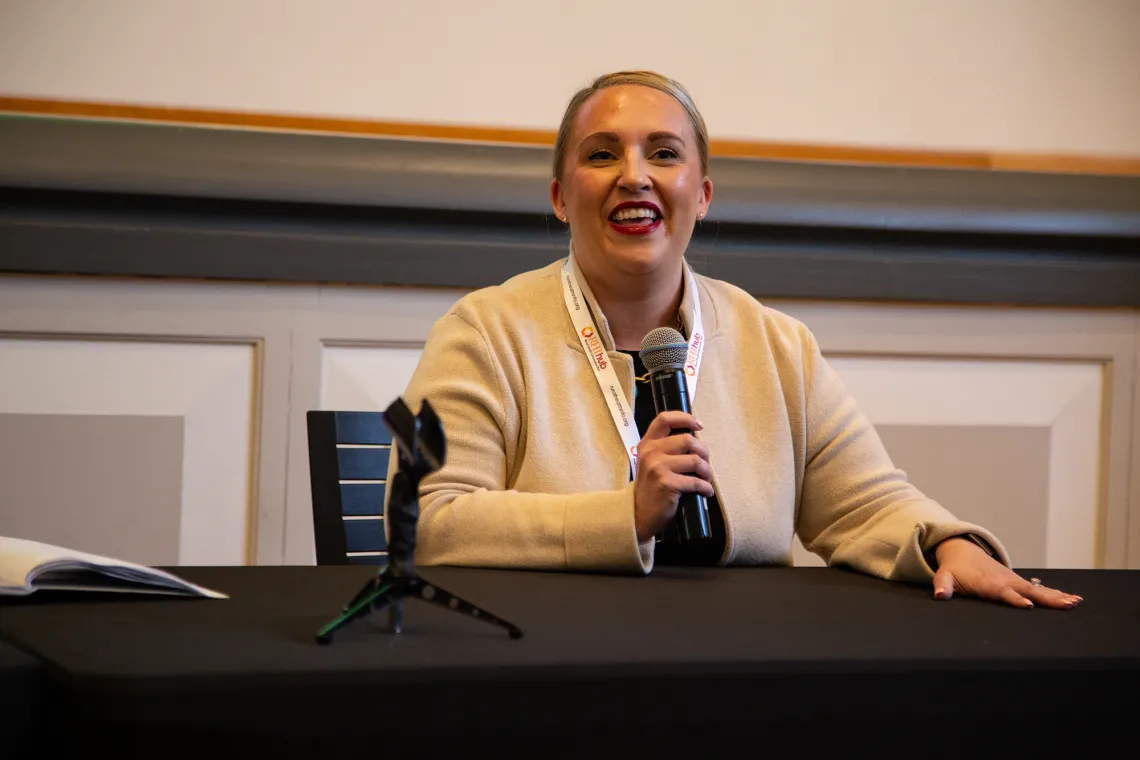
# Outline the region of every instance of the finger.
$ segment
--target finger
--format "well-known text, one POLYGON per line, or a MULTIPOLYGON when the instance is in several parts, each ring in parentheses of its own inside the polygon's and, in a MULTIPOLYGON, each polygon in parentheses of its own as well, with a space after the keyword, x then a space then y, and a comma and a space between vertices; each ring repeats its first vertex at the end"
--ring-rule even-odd
POLYGON ((998 595, 1000 600, 1011 606, 1026 609, 1030 609, 1034 606, 1032 601, 1016 591, 1013 587, 1007 585, 1002 587, 998 595))
POLYGON ((715 497, 715 492, 710 482, 701 478, 694 476, 672 473, 661 480, 662 484, 676 494, 693 493, 698 493, 708 498, 715 497))
POLYGON ((933 584, 934 590, 934 598, 938 600, 947 600, 952 597, 955 589, 955 584, 953 575, 947 568, 940 568, 935 575, 933 584))
POLYGON ((1037 605, 1053 609, 1071 609, 1082 601, 1079 597, 1045 586, 1027 582, 1019 591, 1024 596, 1030 599, 1037 605))
POLYGON ((659 464, 670 472, 685 475, 694 475, 704 480, 711 482, 712 478, 712 469, 710 464, 695 454, 683 454, 685 455, 667 456, 661 457, 659 464))
POLYGON ((693 454, 708 462, 709 458, 709 451, 705 444, 689 434, 679 434, 655 441, 652 449, 666 455, 674 455, 693 454))
POLYGON ((1017 579, 1023 583, 1027 583, 1037 588, 1053 591, 1063 594, 1067 597, 1079 601, 1083 601, 1083 597, 1062 591, 1046 585, 1042 583, 1040 579, 1036 578, 1031 578, 1027 580, 1018 575, 1014 574, 1017 579))
POLYGON ((669 437, 672 430, 700 430, 704 427, 693 415, 678 411, 665 411, 657 415, 647 429, 643 438, 656 439, 669 437))

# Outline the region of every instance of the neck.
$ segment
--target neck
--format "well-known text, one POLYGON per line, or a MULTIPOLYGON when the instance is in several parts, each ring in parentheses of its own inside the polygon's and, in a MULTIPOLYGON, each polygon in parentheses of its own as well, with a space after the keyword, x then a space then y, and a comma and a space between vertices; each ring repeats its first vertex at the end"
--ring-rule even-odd
POLYGON ((604 313, 615 343, 617 350, 640 350, 642 340, 649 331, 658 327, 676 327, 683 290, 683 268, 679 267, 667 273, 634 278, 615 278, 593 277, 583 270, 596 300, 604 313))

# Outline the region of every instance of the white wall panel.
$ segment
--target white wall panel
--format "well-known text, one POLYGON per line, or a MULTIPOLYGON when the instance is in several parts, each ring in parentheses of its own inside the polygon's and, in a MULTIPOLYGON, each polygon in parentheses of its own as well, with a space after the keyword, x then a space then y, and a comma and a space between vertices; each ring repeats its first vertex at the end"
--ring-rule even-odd
POLYGON ((404 392, 419 359, 422 349, 411 347, 387 347, 325 346, 322 350, 321 408, 327 410, 350 411, 382 411, 404 392))
MULTIPOLYGON (((254 434, 254 397, 255 351, 253 345, 96 340, 0 339, 0 411, 30 414, 180 416, 184 422, 182 498, 179 563, 197 565, 245 564, 249 559, 252 446, 254 434)), ((92 504, 93 519, 97 519, 99 504, 92 504)))
MULTIPOLYGON (((1016 510, 1016 518, 1007 522, 1011 530, 1037 528, 1027 521, 1044 521, 1042 534, 1046 536, 1045 564, 1050 567, 1090 568, 1101 564, 1097 532, 1103 518, 1100 486, 1103 365, 1098 362, 1067 362, 910 358, 837 357, 830 361, 872 424, 929 428, 929 438, 935 439, 943 427, 970 427, 980 449, 986 445, 987 430, 1004 427, 1048 429, 1050 444, 1048 458, 1041 460, 1024 489, 1029 494, 1037 477, 1048 484, 1046 504, 1017 503, 1004 488, 994 494, 990 502, 972 505, 978 515, 999 514, 1004 510, 1016 510)), ((892 451, 893 459, 906 471, 907 458, 923 455, 915 451, 892 451)), ((962 470, 956 474, 966 486, 978 473, 962 470)), ((959 465, 953 460, 940 463, 941 468, 952 470, 959 465)), ((922 441, 920 435, 908 439, 922 441)))

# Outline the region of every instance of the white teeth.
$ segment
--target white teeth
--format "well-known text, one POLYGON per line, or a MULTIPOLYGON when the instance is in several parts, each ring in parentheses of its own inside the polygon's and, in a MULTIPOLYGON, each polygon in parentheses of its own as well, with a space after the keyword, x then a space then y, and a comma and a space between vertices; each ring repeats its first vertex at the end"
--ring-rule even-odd
POLYGON ((616 221, 629 220, 639 218, 655 218, 657 215, 653 209, 640 207, 619 210, 611 214, 611 218, 616 221))

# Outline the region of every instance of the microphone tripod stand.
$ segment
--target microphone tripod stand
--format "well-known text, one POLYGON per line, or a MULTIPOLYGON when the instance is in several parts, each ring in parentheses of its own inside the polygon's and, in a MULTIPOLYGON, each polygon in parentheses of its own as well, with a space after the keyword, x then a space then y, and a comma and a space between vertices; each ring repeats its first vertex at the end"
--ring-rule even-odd
POLYGON ((445 460, 446 444, 441 422, 426 399, 418 415, 413 415, 402 398, 397 398, 384 413, 385 424, 393 434, 398 452, 398 470, 389 485, 390 492, 387 517, 389 530, 389 563, 355 595, 341 614, 317 631, 317 642, 329 645, 335 633, 352 622, 388 608, 391 633, 399 634, 403 629, 403 603, 406 598, 417 599, 505 628, 512 639, 519 639, 524 634, 520 628, 421 578, 416 571, 414 557, 419 506, 418 490, 421 478, 441 467, 445 460))

